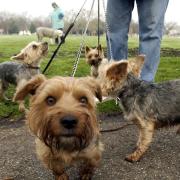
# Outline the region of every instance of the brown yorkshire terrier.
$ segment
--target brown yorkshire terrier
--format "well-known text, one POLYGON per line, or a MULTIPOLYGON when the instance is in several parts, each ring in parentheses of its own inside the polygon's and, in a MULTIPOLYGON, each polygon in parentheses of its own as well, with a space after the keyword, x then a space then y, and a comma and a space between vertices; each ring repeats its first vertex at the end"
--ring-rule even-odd
POLYGON ((22 88, 18 90, 15 96, 15 100, 22 100, 29 94, 31 94, 29 113, 27 111, 27 119, 30 130, 37 136, 36 141, 36 149, 38 157, 45 165, 49 169, 53 171, 56 180, 68 180, 68 176, 65 171, 65 168, 78 161, 82 161, 83 163, 80 170, 80 179, 85 180, 90 180, 95 169, 100 163, 103 146, 100 140, 100 133, 95 111, 95 96, 101 101, 102 99, 100 87, 93 78, 89 77, 85 78, 55 77, 51 79, 47 79, 42 75, 38 75, 26 83, 22 88))
MULTIPOLYGON (((135 58, 130 60, 112 61, 105 64, 101 64, 98 69, 98 75, 97 80, 101 86, 103 96, 118 98, 125 117, 126 119, 134 122, 137 126, 139 130, 139 136, 136 147, 134 152, 130 154, 126 157, 126 160, 132 162, 139 161, 140 159, 148 149, 152 141, 155 130, 164 127, 168 127, 178 125, 180 125, 180 80, 173 80, 165 82, 160 83, 156 83, 148 82, 144 81, 139 78, 142 68, 144 64, 145 57, 144 55, 140 55, 135 58)), ((179 129, 177 133, 179 133, 179 129)))
POLYGON ((104 63, 109 61, 105 58, 104 57, 104 53, 102 48, 100 44, 98 47, 94 48, 89 48, 87 45, 85 49, 85 54, 87 65, 88 63, 91 67, 91 76, 96 77, 98 76, 98 68, 101 63, 104 63))

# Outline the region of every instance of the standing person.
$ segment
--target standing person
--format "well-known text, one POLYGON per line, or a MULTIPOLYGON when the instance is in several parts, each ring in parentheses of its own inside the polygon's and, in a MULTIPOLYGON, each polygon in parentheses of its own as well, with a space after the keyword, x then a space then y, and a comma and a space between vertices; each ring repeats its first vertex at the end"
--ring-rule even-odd
MULTIPOLYGON (((159 64, 160 56, 160 46, 163 32, 164 24, 164 18, 165 14, 168 4, 169 0, 136 0, 137 7, 139 20, 139 54, 145 54, 146 56, 145 62, 141 74, 141 79, 148 81, 153 81, 159 64)), ((132 13, 134 6, 135 0, 108 0, 107 5, 107 22, 109 29, 109 38, 111 46, 113 58, 114 60, 127 59, 128 49, 128 34, 132 13)), ((110 48, 108 48, 109 55, 110 53, 110 48)))
MULTIPOLYGON (((51 12, 51 16, 52 28, 58 30, 62 30, 63 32, 64 27, 64 23, 63 19, 64 17, 64 13, 60 7, 54 2, 53 1, 52 6, 54 9, 52 13, 51 12)), ((59 40, 57 37, 55 40, 56 44, 59 44, 59 40)))

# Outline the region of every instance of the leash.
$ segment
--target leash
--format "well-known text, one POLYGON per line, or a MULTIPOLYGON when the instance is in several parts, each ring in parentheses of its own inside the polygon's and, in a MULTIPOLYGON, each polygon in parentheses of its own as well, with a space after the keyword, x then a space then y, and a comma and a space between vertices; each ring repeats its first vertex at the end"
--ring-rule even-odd
POLYGON ((109 26, 107 22, 107 12, 105 6, 105 2, 106 1, 102 0, 103 4, 103 8, 105 17, 105 22, 106 30, 107 42, 109 47, 109 51, 110 59, 113 59, 112 47, 111 42, 109 36, 110 38, 110 30, 109 26))
MULTIPOLYGON (((84 45, 84 41, 88 26, 89 26, 90 19, 94 4, 95 0, 93 0, 92 4, 88 17, 89 17, 84 31, 83 33, 83 37, 82 38, 80 47, 78 51, 76 59, 74 63, 73 68, 71 75, 71 77, 74 77, 77 70, 78 64, 79 64, 79 60, 81 55, 82 49, 84 45)), ((100 0, 98 0, 98 29, 97 27, 98 35, 98 48, 100 45, 100 0)), ((98 49, 98 56, 99 54, 99 47, 98 49)))
POLYGON ((80 47, 77 54, 76 59, 74 62, 73 69, 71 75, 71 77, 74 77, 77 70, 77 66, 78 66, 82 50, 84 45, 85 39, 86 33, 87 35, 87 30, 89 25, 90 19, 94 5, 95 0, 93 0, 92 3, 90 11, 88 15, 88 19, 83 33, 81 41, 80 47))
MULTIPOLYGON (((101 133, 105 133, 118 131, 123 129, 129 126, 131 126, 135 124, 133 123, 127 123, 123 125, 113 129, 110 129, 100 130, 101 133)), ((123 112, 124 110, 124 109, 123 105, 122 105, 119 97, 115 97, 117 98, 113 100, 116 100, 116 106, 118 104, 122 110, 123 112)))
POLYGON ((56 55, 62 44, 64 43, 67 36, 72 28, 73 28, 76 21, 83 8, 87 1, 88 0, 85 0, 79 11, 76 16, 74 20, 70 25, 64 35, 64 37, 63 35, 61 41, 55 50, 53 54, 47 64, 42 73, 43 74, 44 74, 50 65, 52 61, 56 55))
MULTIPOLYGON (((98 0, 98 48, 100 45, 100 0, 98 0)), ((98 49, 98 57, 99 55, 99 47, 98 49)))
POLYGON ((110 129, 100 130, 101 133, 105 133, 114 132, 121 130, 129 126, 135 125, 132 123, 127 123, 123 125, 113 129, 110 129))

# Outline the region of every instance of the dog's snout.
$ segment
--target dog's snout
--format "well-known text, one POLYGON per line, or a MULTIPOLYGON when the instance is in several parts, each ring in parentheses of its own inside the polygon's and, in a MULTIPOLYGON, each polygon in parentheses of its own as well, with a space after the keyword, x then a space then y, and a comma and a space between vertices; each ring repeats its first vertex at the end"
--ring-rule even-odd
POLYGON ((60 119, 60 121, 64 128, 68 129, 72 129, 75 128, 76 124, 77 126, 77 118, 74 116, 68 115, 70 116, 64 116, 64 117, 60 119))
POLYGON ((91 63, 91 65, 95 65, 96 64, 96 60, 92 60, 91 63))

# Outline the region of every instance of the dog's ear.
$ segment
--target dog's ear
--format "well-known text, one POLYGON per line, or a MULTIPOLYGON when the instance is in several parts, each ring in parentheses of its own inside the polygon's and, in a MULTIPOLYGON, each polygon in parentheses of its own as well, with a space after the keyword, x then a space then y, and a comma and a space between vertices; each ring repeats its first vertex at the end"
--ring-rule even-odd
POLYGON ((42 75, 38 75, 34 77, 30 80, 23 86, 16 91, 18 92, 16 92, 14 97, 14 101, 20 101, 24 99, 28 94, 34 95, 35 94, 38 87, 46 80, 45 76, 41 74, 42 75))
POLYGON ((127 61, 122 61, 124 62, 119 61, 121 62, 118 62, 114 64, 109 67, 106 73, 106 76, 110 79, 118 79, 127 75, 127 71, 128 63, 127 61))
POLYGON ((21 52, 20 53, 16 55, 11 57, 11 60, 24 60, 26 55, 25 53, 21 52))
POLYGON ((139 77, 143 66, 144 64, 145 59, 145 55, 138 55, 138 56, 131 60, 129 60, 129 64, 130 72, 131 70, 133 74, 137 77, 139 77))
POLYGON ((96 49, 100 51, 102 51, 102 49, 101 44, 99 44, 96 49))
POLYGON ((99 52, 100 57, 101 55, 101 58, 104 58, 104 54, 101 44, 98 44, 100 45, 96 48, 99 52))
POLYGON ((92 91, 94 95, 101 103, 102 99, 102 93, 100 85, 94 78, 90 77, 89 77, 85 79, 85 81, 88 86, 88 87, 91 91, 91 93, 92 91))
POLYGON ((91 49, 91 47, 90 49, 87 45, 85 48, 85 54, 87 54, 91 49))

